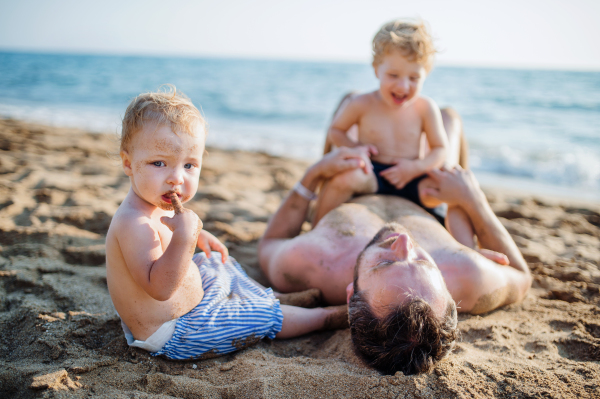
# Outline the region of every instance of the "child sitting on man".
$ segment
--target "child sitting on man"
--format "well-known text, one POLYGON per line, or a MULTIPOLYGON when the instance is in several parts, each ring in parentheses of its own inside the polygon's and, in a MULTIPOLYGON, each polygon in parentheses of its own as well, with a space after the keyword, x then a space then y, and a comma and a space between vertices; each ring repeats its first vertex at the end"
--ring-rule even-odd
POLYGON ((164 355, 173 359, 186 359, 231 352, 264 338, 288 338, 332 326, 331 319, 344 320, 344 310, 338 307, 308 309, 281 305, 271 289, 266 289, 249 278, 234 259, 228 256, 227 248, 213 235, 202 229, 202 223, 196 214, 180 205, 195 197, 198 186, 202 160, 205 149, 206 125, 200 112, 187 97, 173 88, 169 91, 143 94, 135 98, 128 107, 123 120, 120 155, 124 172, 130 178, 131 188, 113 218, 106 238, 107 282, 112 301, 121 319, 129 345, 146 349, 153 355, 164 355), (194 255, 196 245, 205 252, 194 255))
MULTIPOLYGON (((328 141, 338 146, 354 147, 363 146, 366 158, 370 157, 373 168, 372 172, 364 173, 359 169, 336 176, 322 187, 315 211, 313 226, 331 210, 350 199, 354 194, 387 194, 403 197, 421 206, 441 220, 434 208, 442 203, 426 195, 426 188, 435 189, 435 184, 426 174, 445 165, 453 168, 453 162, 445 162, 454 154, 448 154, 448 138, 445 131, 440 110, 434 101, 420 94, 425 79, 432 67, 435 50, 431 38, 424 23, 398 20, 385 24, 373 38, 373 69, 381 84, 378 90, 360 95, 348 95, 341 103, 328 131, 328 141), (350 138, 348 132, 355 125, 358 129, 357 141, 350 138), (421 142, 423 132, 427 143, 421 142), (427 144, 430 150, 425 154, 427 144)), ((458 241, 470 247, 474 246, 472 225, 460 208, 449 208, 445 224, 458 241)))

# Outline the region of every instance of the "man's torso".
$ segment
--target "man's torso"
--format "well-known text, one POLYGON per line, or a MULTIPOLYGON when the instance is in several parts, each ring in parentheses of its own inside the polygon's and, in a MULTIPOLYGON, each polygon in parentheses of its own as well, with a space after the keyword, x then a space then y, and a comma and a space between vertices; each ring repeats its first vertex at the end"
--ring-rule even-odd
POLYGON ((303 254, 303 256, 294 256, 294 260, 281 265, 276 276, 270 276, 275 287, 287 291, 315 288, 321 289, 325 300, 331 305, 346 303, 346 286, 353 281, 354 268, 358 255, 385 223, 396 222, 407 228, 415 239, 433 258, 440 269, 451 294, 457 293, 461 282, 455 277, 463 249, 435 219, 420 207, 404 199, 391 196, 359 196, 350 203, 343 204, 326 215, 313 230, 292 240, 286 250, 303 254))

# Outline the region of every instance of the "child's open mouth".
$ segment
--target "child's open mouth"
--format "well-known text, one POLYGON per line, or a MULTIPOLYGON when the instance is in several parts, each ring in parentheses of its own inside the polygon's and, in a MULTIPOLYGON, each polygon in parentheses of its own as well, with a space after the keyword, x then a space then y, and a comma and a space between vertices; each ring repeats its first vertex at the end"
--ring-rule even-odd
MULTIPOLYGON (((171 192, 164 194, 161 197, 163 201, 170 204, 171 202, 170 194, 171 196, 172 192, 171 192)), ((181 197, 183 196, 179 193, 176 193, 179 199, 183 198, 181 197)))
POLYGON ((399 95, 392 92, 391 94, 395 104, 401 104, 406 100, 407 96, 408 95, 399 95))

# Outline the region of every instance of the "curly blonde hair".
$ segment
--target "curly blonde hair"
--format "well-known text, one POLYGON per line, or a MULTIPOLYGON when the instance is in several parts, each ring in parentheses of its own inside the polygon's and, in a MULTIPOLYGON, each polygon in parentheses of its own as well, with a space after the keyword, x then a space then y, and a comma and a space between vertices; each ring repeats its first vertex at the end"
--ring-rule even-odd
POLYGON ((410 60, 422 64, 428 73, 433 67, 433 57, 436 52, 427 24, 421 20, 409 21, 411 20, 395 20, 383 25, 373 39, 372 47, 373 55, 373 67, 381 64, 384 56, 394 49, 400 51, 402 55, 406 57, 410 60))
POLYGON ((195 129, 199 123, 206 137, 207 129, 207 125, 205 120, 200 111, 196 108, 188 97, 172 85, 166 85, 156 92, 143 93, 134 98, 128 106, 122 121, 122 131, 120 141, 120 151, 127 150, 135 133, 142 129, 146 124, 151 123, 170 126, 175 133, 183 132, 192 135, 196 133, 195 129))

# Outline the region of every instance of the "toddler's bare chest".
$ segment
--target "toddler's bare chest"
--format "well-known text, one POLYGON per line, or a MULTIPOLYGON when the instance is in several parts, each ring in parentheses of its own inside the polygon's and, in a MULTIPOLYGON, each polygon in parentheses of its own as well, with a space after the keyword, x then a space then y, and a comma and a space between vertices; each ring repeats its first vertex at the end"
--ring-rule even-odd
POLYGON ((366 115, 361 119, 359 127, 359 141, 372 144, 383 143, 394 146, 395 143, 400 143, 404 145, 418 144, 423 128, 422 119, 414 113, 405 112, 394 115, 387 113, 374 112, 366 115))

